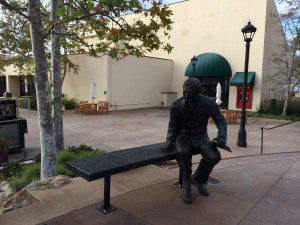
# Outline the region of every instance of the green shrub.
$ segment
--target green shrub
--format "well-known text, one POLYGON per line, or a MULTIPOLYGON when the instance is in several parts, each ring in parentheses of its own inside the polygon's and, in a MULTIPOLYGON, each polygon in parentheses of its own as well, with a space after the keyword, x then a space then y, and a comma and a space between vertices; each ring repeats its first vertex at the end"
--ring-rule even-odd
POLYGON ((99 154, 104 153, 106 152, 104 150, 96 149, 95 150, 92 146, 84 145, 86 144, 82 144, 78 146, 70 146, 65 149, 66 150, 75 154, 79 154, 83 152, 91 152, 96 154, 101 153, 99 154))
POLYGON ((283 120, 300 121, 300 115, 293 115, 285 117, 281 115, 270 114, 255 112, 248 112, 248 115, 249 117, 262 118, 272 119, 283 120))
POLYGON ((2 172, 5 175, 3 176, 10 177, 15 177, 20 175, 24 168, 24 164, 23 164, 19 161, 14 161, 9 163, 5 165, 4 166, 2 172))
MULTIPOLYGON (((6 170, 9 178, 7 179, 12 187, 16 188, 16 190, 20 190, 32 182, 32 181, 40 179, 40 169, 41 155, 39 154, 33 159, 37 162, 29 165, 23 165, 17 162, 12 163, 8 166, 6 170)), ((97 154, 102 154, 106 152, 104 150, 94 149, 90 146, 82 144, 83 145, 68 147, 61 151, 57 154, 58 172, 59 175, 65 175, 71 177, 76 177, 76 174, 69 170, 65 166, 65 162, 78 158, 83 157, 91 157, 97 154)))
MULTIPOLYGON (((76 103, 77 105, 78 100, 74 98, 70 98, 65 94, 64 93, 62 99, 62 103, 65 107, 65 110, 74 109, 75 109, 76 103)), ((21 99, 19 103, 19 107, 23 109, 27 109, 29 108, 28 101, 27 99, 21 99)), ((35 99, 30 99, 30 109, 33 110, 37 110, 37 100, 35 99)))
POLYGON ((22 189, 29 184, 31 183, 23 177, 15 177, 9 180, 9 182, 10 186, 14 188, 18 191, 22 189))
POLYGON ((73 178, 77 176, 76 174, 69 170, 63 165, 59 165, 58 168, 58 175, 65 175, 69 177, 73 178))
POLYGON ((34 164, 29 164, 31 165, 26 166, 22 174, 20 175, 26 178, 27 179, 36 180, 40 178, 40 163, 32 163, 34 164))
POLYGON ((79 155, 77 156, 82 157, 91 157, 95 155, 96 154, 98 153, 94 152, 81 152, 77 154, 79 155))
POLYGON ((67 151, 77 154, 81 152, 91 152, 98 151, 94 149, 90 146, 83 144, 82 144, 78 146, 70 146, 66 148, 67 151))
POLYGON ((41 153, 40 153, 34 157, 33 160, 37 163, 41 163, 41 153))
MULTIPOLYGON (((260 114, 264 114, 281 115, 284 107, 284 100, 270 99, 266 99, 261 103, 259 108, 257 112, 260 114)), ((287 109, 287 114, 290 116, 299 116, 300 114, 300 101, 290 101, 289 104, 288 111, 287 109)))
POLYGON ((62 99, 62 103, 65 107, 65 110, 74 109, 75 109, 76 103, 77 105, 78 100, 74 98, 70 98, 66 95, 68 94, 63 94, 62 99))
POLYGON ((13 187, 18 191, 20 190, 32 182, 32 181, 40 179, 40 164, 38 163, 34 163, 25 167, 23 172, 19 175, 21 176, 13 177, 8 180, 11 186, 13 187))
POLYGON ((57 154, 57 163, 59 164, 63 164, 67 161, 69 161, 73 159, 78 158, 78 156, 73 153, 69 152, 65 150, 61 151, 57 154))

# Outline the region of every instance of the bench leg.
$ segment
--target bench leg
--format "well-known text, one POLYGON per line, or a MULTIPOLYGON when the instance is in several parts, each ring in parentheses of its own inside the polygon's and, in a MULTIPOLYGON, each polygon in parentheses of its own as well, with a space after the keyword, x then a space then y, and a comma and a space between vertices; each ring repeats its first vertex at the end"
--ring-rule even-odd
POLYGON ((106 214, 115 210, 117 209, 112 205, 110 203, 110 184, 111 176, 106 176, 104 179, 104 201, 96 208, 104 214, 106 214))
POLYGON ((181 188, 183 188, 184 187, 182 177, 182 172, 179 166, 179 178, 177 182, 176 180, 173 184, 178 187, 181 188))

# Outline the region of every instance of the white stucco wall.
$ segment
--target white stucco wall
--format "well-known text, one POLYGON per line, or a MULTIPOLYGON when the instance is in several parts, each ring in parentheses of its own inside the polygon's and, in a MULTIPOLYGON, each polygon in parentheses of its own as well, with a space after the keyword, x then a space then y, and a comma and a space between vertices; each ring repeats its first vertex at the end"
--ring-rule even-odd
MULTIPOLYGON (((244 71, 245 47, 245 43, 242 36, 241 29, 246 25, 249 20, 258 28, 257 32, 251 45, 250 56, 249 71, 256 71, 256 76, 253 96, 252 109, 255 109, 259 106, 261 98, 261 90, 263 63, 264 46, 267 9, 267 0, 188 0, 172 4, 169 6, 173 13, 172 19, 173 23, 172 27, 170 43, 174 48, 170 56, 164 50, 155 51, 146 55, 151 56, 165 58, 173 60, 172 79, 172 90, 178 93, 179 98, 182 94, 182 85, 187 77, 184 76, 185 70, 193 55, 197 55, 210 52, 218 53, 226 58, 230 64, 233 74, 244 71)), ((229 108, 236 109, 236 87, 230 87, 229 104, 229 108)), ((137 15, 130 14, 126 16, 126 20, 129 21, 137 17, 137 15)), ((91 43, 96 43, 96 41, 91 39, 91 43)))
MULTIPOLYGON (((279 23, 275 24, 272 20, 271 14, 277 13, 276 6, 273 0, 188 0, 175 3, 169 6, 173 13, 172 19, 173 23, 169 43, 175 48, 169 56, 164 50, 155 51, 146 55, 150 56, 171 59, 173 60, 172 77, 172 91, 177 92, 179 98, 182 94, 182 85, 186 78, 184 75, 186 68, 192 56, 210 52, 218 53, 227 59, 232 69, 232 76, 237 72, 244 72, 245 48, 245 43, 242 36, 241 29, 250 21, 257 27, 257 31, 251 46, 250 52, 249 71, 256 71, 255 84, 253 88, 252 105, 252 110, 258 109, 262 99, 270 95, 269 88, 273 85, 272 80, 268 79, 269 75, 273 73, 272 65, 268 62, 274 51, 278 51, 277 44, 282 42, 285 39, 277 33, 282 29, 279 23)), ((229 109, 236 109, 236 87, 230 87, 229 98, 229 109)), ((129 22, 140 15, 129 14, 123 17, 129 22)), ((95 43, 98 41, 91 36, 90 42, 95 43)))
POLYGON ((96 58, 88 56, 82 55, 71 55, 69 57, 71 61, 79 66, 79 71, 76 76, 72 71, 67 74, 63 83, 63 93, 66 93, 69 97, 73 97, 82 101, 87 100, 92 102, 91 95, 91 86, 93 79, 95 79, 97 88, 97 98, 93 101, 102 101, 107 100, 107 96, 104 95, 104 91, 107 91, 107 57, 105 56, 100 58, 96 58))
POLYGON ((6 90, 12 92, 14 97, 20 97, 20 85, 18 69, 17 70, 14 66, 10 65, 11 66, 4 67, 5 71, 0 71, 1 76, 5 76, 6 78, 6 90))
MULTIPOLYGON (((275 6, 273 0, 195 0, 189 0, 169 5, 173 12, 172 21, 174 22, 169 43, 175 48, 170 55, 161 50, 146 54, 149 56, 172 59, 173 63, 147 57, 141 59, 131 56, 121 61, 92 59, 85 56, 79 56, 77 60, 81 67, 78 77, 72 81, 65 82, 63 90, 68 90, 70 96, 85 100, 89 99, 90 91, 90 85, 94 71, 104 74, 103 78, 104 89, 107 82, 108 100, 114 109, 140 108, 160 105, 160 91, 176 91, 179 98, 182 94, 182 85, 187 77, 184 76, 185 70, 192 56, 210 52, 218 53, 227 59, 232 69, 232 76, 237 72, 244 72, 245 48, 245 43, 242 36, 241 30, 249 20, 257 27, 257 32, 251 45, 249 71, 256 71, 255 83, 253 94, 252 110, 256 110, 259 106, 262 94, 264 95, 266 87, 261 88, 263 76, 267 70, 265 60, 271 54, 266 50, 270 47, 271 40, 274 33, 269 26, 268 16, 275 6), (104 79, 108 73, 108 81, 104 79), (167 85, 167 80, 172 83, 167 85)), ((229 100, 229 109, 236 109, 236 87, 230 87, 229 100)), ((125 15, 129 22, 138 15, 125 15)), ((90 43, 97 43, 96 39, 91 36, 90 43)))
POLYGON ((108 98, 111 106, 111 110, 116 110, 138 108, 161 106, 161 92, 167 91, 171 91, 171 83, 172 61, 163 59, 147 57, 142 58, 138 58, 134 56, 129 56, 122 60, 118 61, 109 58, 108 77, 108 98))
POLYGON ((20 81, 18 76, 10 76, 6 77, 8 78, 7 80, 8 86, 7 90, 11 92, 12 92, 14 98, 15 97, 20 97, 20 81))
POLYGON ((2 71, 0 72, 2 75, 13 76, 19 76, 19 72, 17 68, 12 65, 11 65, 9 66, 8 66, 4 68, 5 70, 6 71, 2 71))
MULTIPOLYGON (((182 85, 186 77, 184 76, 185 70, 192 56, 210 52, 218 53, 227 59, 232 69, 233 75, 237 72, 244 70, 244 65, 245 43, 243 40, 241 30, 247 23, 250 20, 258 29, 251 47, 249 71, 256 71, 256 81, 254 89, 253 104, 254 109, 260 103, 260 88, 262 72, 265 22, 267 0, 253 0, 249 1, 233 0, 190 0, 169 6, 173 13, 172 19, 174 23, 170 43, 175 48, 169 57, 173 59, 172 90, 178 92, 180 97, 182 90, 182 85)), ((236 104, 236 87, 231 87, 230 91, 229 108, 235 108, 236 104)))

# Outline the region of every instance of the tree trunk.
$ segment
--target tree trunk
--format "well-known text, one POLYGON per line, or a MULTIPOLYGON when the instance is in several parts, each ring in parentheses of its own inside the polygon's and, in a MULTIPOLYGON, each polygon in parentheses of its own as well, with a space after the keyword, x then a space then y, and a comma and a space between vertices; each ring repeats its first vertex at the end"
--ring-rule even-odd
MULTIPOLYGON (((66 76, 67 70, 67 64, 68 63, 64 62, 63 68, 62 81, 62 85, 64 81, 64 80, 66 76)), ((64 57, 67 57, 67 50, 68 49, 64 48, 64 57)))
POLYGON ((28 0, 28 7, 29 17, 31 18, 30 25, 30 30, 33 55, 35 71, 35 83, 37 99, 38 113, 39 124, 40 130, 41 152, 41 179, 46 179, 57 175, 56 153, 57 153, 54 136, 53 123, 51 115, 50 92, 50 88, 47 73, 46 53, 45 52, 44 40, 42 30, 41 12, 40 7, 40 1, 36 0, 28 0))
MULTIPOLYGON (((63 123, 62 108, 62 85, 61 64, 60 49, 59 38, 60 28, 60 24, 56 24, 51 35, 51 73, 53 85, 52 90, 53 105, 52 106, 52 112, 54 123, 55 143, 58 151, 62 150, 64 147, 63 123)), ((51 0, 51 20, 57 23, 59 20, 58 11, 59 5, 58 0, 51 0)))
POLYGON ((287 115, 287 111, 289 106, 290 92, 290 88, 291 84, 290 86, 291 80, 289 75, 287 87, 285 94, 285 98, 284 107, 282 113, 282 115, 286 117, 287 115))

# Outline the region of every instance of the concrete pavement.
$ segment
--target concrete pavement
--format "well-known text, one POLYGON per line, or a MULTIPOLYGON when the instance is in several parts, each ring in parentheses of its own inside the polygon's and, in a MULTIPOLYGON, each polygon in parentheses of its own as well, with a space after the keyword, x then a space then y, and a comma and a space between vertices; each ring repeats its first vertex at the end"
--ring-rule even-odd
MULTIPOLYGON (((295 123, 265 132, 265 155, 260 155, 260 126, 270 127, 286 122, 283 121, 249 118, 247 126, 249 147, 245 148, 236 147, 237 132, 239 128, 238 124, 228 126, 228 144, 233 150, 233 154, 221 150, 222 160, 216 167, 212 175, 222 182, 216 185, 208 185, 212 195, 208 198, 200 196, 193 188, 194 203, 189 206, 183 203, 181 198, 182 190, 175 187, 172 183, 178 175, 178 166, 169 164, 153 165, 119 174, 112 177, 112 203, 119 209, 108 215, 103 215, 95 209, 102 199, 103 191, 103 181, 87 182, 80 178, 75 178, 72 183, 57 190, 40 191, 30 192, 36 201, 29 205, 0 216, 0 225, 55 224, 62 224, 66 225, 81 224, 130 225, 135 224, 192 225, 203 224, 214 225, 218 224, 243 225, 296 225, 300 219, 299 213, 300 209, 300 159, 299 146, 300 121, 295 123)), ((116 150, 160 142, 165 140, 169 116, 168 110, 163 108, 133 110, 114 112, 104 115, 89 116, 67 112, 64 116, 65 145, 89 144, 94 147, 109 150, 116 150)), ((29 133, 26 137, 26 151, 30 159, 39 152, 39 132, 36 112, 32 112, 28 121, 29 133)), ((208 131, 211 138, 216 136, 217 130, 213 124, 209 124, 208 131)), ((198 166, 201 156, 193 156, 193 171, 198 166)), ((10 159, 20 159, 21 154, 10 155, 10 159)))
MULTIPOLYGON (((73 145, 86 144, 98 148, 108 150, 117 150, 162 142, 165 141, 169 118, 169 110, 166 108, 149 108, 145 109, 116 111, 103 115, 87 115, 77 114, 73 111, 67 111, 64 115, 64 128, 65 142, 66 146, 73 145)), ((232 124, 228 125, 228 144, 234 151, 233 155, 222 151, 223 158, 247 155, 260 154, 261 131, 260 126, 269 127, 284 123, 285 121, 255 118, 248 118, 248 123, 246 127, 248 136, 248 148, 240 148, 236 146, 239 124, 232 124)), ((300 133, 300 122, 296 122, 291 124, 265 132, 264 143, 264 153, 286 152, 299 151, 300 141, 299 135, 300 133)), ((31 111, 29 118, 27 111, 21 110, 20 114, 27 119, 29 134, 25 135, 27 157, 31 158, 40 152, 40 144, 37 112, 31 111)), ((213 123, 208 126, 209 137, 214 138, 217 134, 217 129, 213 123)), ((23 157, 22 153, 10 155, 11 160, 19 159, 23 157)))
POLYGON ((248 164, 229 167, 215 170, 214 175, 223 182, 217 185, 209 185, 211 192, 210 198, 202 197, 193 188, 193 205, 186 205, 181 198, 182 190, 177 188, 169 181, 153 185, 130 192, 116 196, 112 199, 112 203, 120 209, 108 216, 101 214, 95 210, 94 205, 91 205, 45 222, 40 224, 54 225, 63 224, 103 224, 107 225, 114 224, 141 224, 164 225, 232 225, 295 225, 299 224, 300 218, 300 181, 299 179, 300 161, 298 157, 293 159, 284 159, 271 162, 252 163, 248 164))
MULTIPOLYGON (((299 176, 300 168, 300 152, 286 153, 228 159, 222 160, 212 175, 222 182, 216 185, 208 184, 211 194, 209 199, 198 194, 195 188, 193 188, 193 205, 187 205, 181 200, 182 190, 172 184, 178 174, 178 167, 172 166, 160 168, 154 165, 147 167, 112 176, 112 197, 111 201, 119 210, 105 216, 98 211, 96 207, 102 199, 103 189, 102 181, 88 182, 76 177, 73 182, 58 190, 38 191, 30 193, 40 201, 0 216, 0 224, 21 225, 34 224, 63 225, 83 224, 88 225, 93 224, 116 225, 122 224, 127 225, 137 224, 186 225, 217 225, 227 224, 232 225, 297 225, 300 220, 300 180, 299 176)), ((193 171, 197 165, 193 164, 193 171)))

